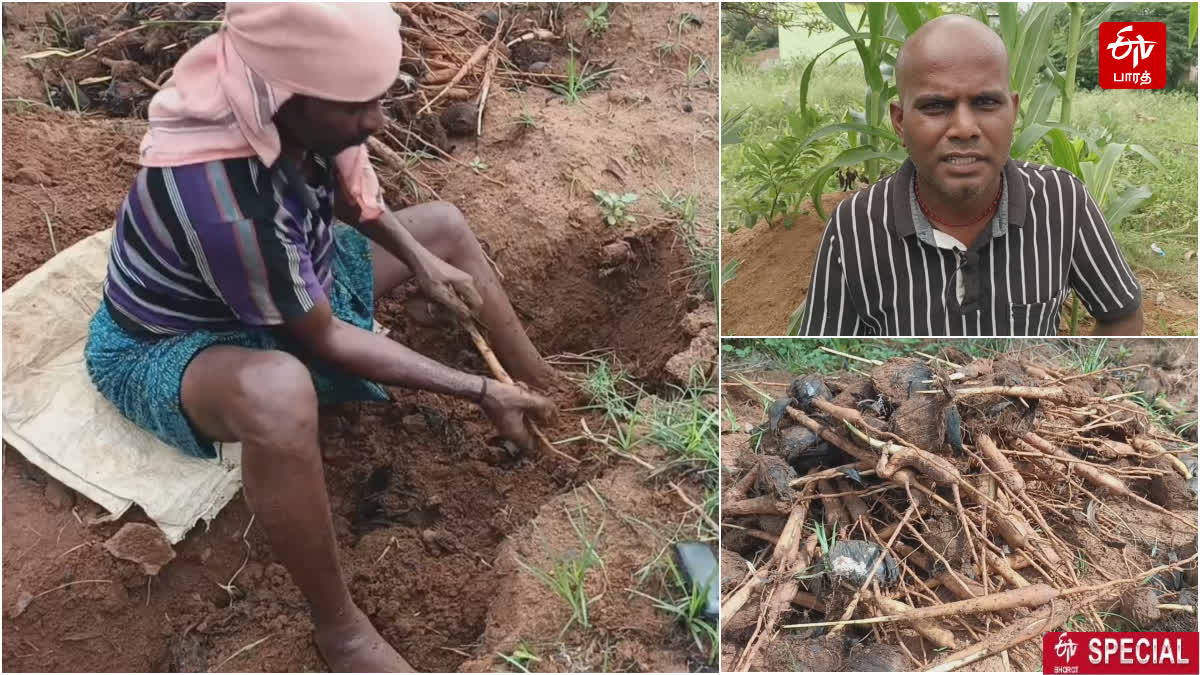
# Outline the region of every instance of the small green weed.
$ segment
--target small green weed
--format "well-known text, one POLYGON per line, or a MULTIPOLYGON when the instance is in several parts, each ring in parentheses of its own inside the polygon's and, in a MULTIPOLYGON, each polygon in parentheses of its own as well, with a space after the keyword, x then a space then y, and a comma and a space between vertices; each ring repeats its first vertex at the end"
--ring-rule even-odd
POLYGON ((681 191, 668 192, 664 190, 659 193, 659 203, 663 210, 673 216, 681 222, 690 226, 696 222, 698 201, 698 196, 694 193, 685 193, 681 191))
POLYGON ((476 155, 469 165, 477 174, 481 174, 490 169, 490 166, 476 155))
POLYGON ((597 85, 601 78, 613 71, 611 68, 597 71, 585 75, 580 69, 572 52, 568 58, 566 73, 566 81, 553 83, 550 88, 556 93, 564 98, 568 104, 580 103, 583 96, 597 85))
POLYGON ((1101 338, 1096 340, 1076 341, 1066 342, 1066 353, 1070 358, 1072 365, 1082 373, 1087 374, 1106 369, 1112 365, 1103 353, 1109 340, 1101 338))
POLYGON ((680 14, 676 27, 676 33, 681 34, 687 29, 691 27, 697 27, 702 26, 703 20, 698 17, 694 14, 690 12, 685 12, 680 14))
POLYGON ((690 275, 704 294, 716 301, 719 288, 720 260, 718 241, 714 238, 710 241, 701 239, 697 231, 697 222, 681 222, 679 232, 688 250, 690 262, 684 269, 690 275))
POLYGON ((637 219, 628 212, 628 208, 639 199, 639 195, 635 193, 618 194, 596 189, 593 193, 604 216, 605 221, 610 227, 620 224, 633 224, 637 219))
POLYGON ((528 666, 541 661, 542 659, 536 655, 526 643, 523 642, 518 644, 511 654, 498 653, 496 654, 520 672, 529 673, 528 666))
MULTIPOLYGON (((589 629, 591 625, 589 605, 595 598, 588 598, 585 586, 588 573, 593 567, 604 565, 597 551, 596 544, 603 532, 603 522, 595 533, 587 534, 576 518, 567 510, 568 519, 583 547, 578 554, 553 560, 549 569, 544 570, 533 566, 518 558, 519 565, 558 595, 569 605, 572 611, 572 617, 564 626, 561 632, 565 633, 573 623, 584 629, 589 629)), ((579 514, 580 520, 585 519, 581 506, 579 514)))
POLYGON ((813 530, 817 537, 822 553, 822 560, 824 561, 827 574, 832 571, 829 561, 830 559, 830 551, 837 542, 838 538, 837 530, 838 522, 834 523, 828 532, 826 531, 825 524, 821 521, 814 520, 812 524, 813 530))
POLYGON ((609 26, 609 12, 608 3, 604 2, 592 7, 585 7, 586 20, 584 26, 592 37, 599 37, 605 33, 609 26))
POLYGON ((515 125, 522 130, 531 130, 537 128, 537 118, 531 113, 527 111, 522 111, 522 113, 516 117, 513 123, 515 125))
POLYGON ((666 563, 670 573, 670 582, 666 584, 666 597, 660 598, 635 590, 631 591, 651 601, 656 608, 671 615, 685 628, 695 645, 705 655, 709 664, 716 662, 719 641, 716 627, 704 618, 704 610, 707 600, 708 586, 700 584, 688 585, 673 560, 667 558, 666 563))

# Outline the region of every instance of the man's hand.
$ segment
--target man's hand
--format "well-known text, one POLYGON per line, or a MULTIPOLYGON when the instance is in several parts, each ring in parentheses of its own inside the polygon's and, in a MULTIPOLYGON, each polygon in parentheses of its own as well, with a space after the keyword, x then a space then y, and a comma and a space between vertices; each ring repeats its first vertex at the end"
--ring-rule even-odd
POLYGON ((530 452, 534 447, 533 437, 525 423, 527 415, 536 421, 545 423, 553 419, 556 412, 553 402, 542 396, 524 390, 516 386, 504 384, 495 380, 488 380, 486 396, 480 404, 483 410, 503 437, 514 442, 526 452, 530 452))
POLYGON ((429 299, 449 309, 459 320, 469 324, 482 306, 483 302, 470 275, 429 253, 425 253, 417 257, 410 266, 417 284, 423 294, 429 299))

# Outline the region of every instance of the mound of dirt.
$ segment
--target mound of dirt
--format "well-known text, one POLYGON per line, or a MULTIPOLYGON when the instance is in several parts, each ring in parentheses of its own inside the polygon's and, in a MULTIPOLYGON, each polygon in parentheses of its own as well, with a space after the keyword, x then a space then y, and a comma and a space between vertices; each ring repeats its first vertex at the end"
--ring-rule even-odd
MULTIPOLYGON (((696 239, 703 244, 716 242, 717 141, 715 73, 688 78, 689 66, 716 68, 718 9, 713 3, 614 5, 608 32, 587 38, 581 6, 504 8, 536 22, 555 13, 555 31, 576 41, 593 64, 615 62, 607 86, 632 100, 592 92, 571 106, 543 87, 493 83, 479 137, 456 140, 450 161, 424 162, 415 173, 430 189, 462 209, 496 266, 537 347, 547 355, 604 351, 653 391, 675 380, 665 366, 677 353, 707 371, 716 355, 711 303, 689 270, 692 260, 676 216, 654 195, 677 192, 697 197, 696 239), (634 226, 609 229, 592 195, 592 190, 640 193, 634 226), (630 254, 616 261, 602 253, 614 240, 627 243, 630 254), (679 31, 680 15, 690 12, 704 22, 679 31), (513 123, 525 112, 536 120, 532 129, 513 123)), ((420 670, 497 667, 495 652, 511 647, 511 640, 559 641, 561 608, 530 575, 514 567, 512 555, 537 556, 538 532, 562 533, 562 508, 589 484, 615 511, 607 516, 603 597, 595 621, 605 639, 585 649, 585 637, 569 632, 562 639, 578 664, 672 669, 695 667, 698 652, 682 629, 629 588, 661 591, 638 576, 659 552, 654 538, 615 514, 673 527, 688 508, 671 489, 644 482, 594 444, 576 441, 564 449, 585 460, 581 466, 554 458, 501 461, 492 428, 474 406, 431 394, 396 391, 393 403, 349 405, 322 411, 320 430, 336 533, 352 596, 393 644, 420 670)), ((313 645, 307 608, 240 497, 175 547, 176 557, 149 579, 139 563, 114 558, 101 547, 126 522, 147 522, 140 512, 108 524, 87 500, 63 497, 61 488, 6 447, 3 486, 4 659, 9 669, 78 672, 103 667, 124 671, 177 670, 311 671, 325 669, 313 645)), ((73 242, 110 225, 135 173, 143 122, 50 111, 36 104, 5 103, 3 283, 9 285, 73 242)), ((42 98, 40 74, 12 54, 33 52, 46 10, 87 18, 109 36, 114 5, 4 7, 15 16, 4 69, 5 97, 42 98)), ((415 295, 402 292, 379 303, 378 318, 397 340, 462 371, 488 372, 465 332, 422 324, 404 310, 415 295)), ((395 207, 413 202, 412 181, 385 168, 380 172, 395 207)), ((581 414, 570 411, 545 432, 554 440, 580 436, 581 414)), ((551 74, 565 68, 568 42, 558 41, 551 57, 551 74)), ((560 394, 556 400, 563 412, 584 403, 576 395, 560 394)), ((699 484, 686 477, 676 482, 695 501, 699 484)), ((595 431, 606 422, 588 413, 581 418, 595 431)), ((452 22, 427 18, 428 24, 450 32, 452 22)), ((544 652, 544 670, 565 667, 544 652)))
MULTIPOLYGON (((722 336, 786 335, 790 316, 806 298, 819 241, 825 229, 825 223, 809 205, 791 221, 790 228, 781 222, 770 225, 760 223, 752 229, 742 229, 722 237, 722 266, 737 260, 736 274, 722 286, 722 336)), ((830 193, 821 198, 824 207, 828 212, 851 193, 830 193)))

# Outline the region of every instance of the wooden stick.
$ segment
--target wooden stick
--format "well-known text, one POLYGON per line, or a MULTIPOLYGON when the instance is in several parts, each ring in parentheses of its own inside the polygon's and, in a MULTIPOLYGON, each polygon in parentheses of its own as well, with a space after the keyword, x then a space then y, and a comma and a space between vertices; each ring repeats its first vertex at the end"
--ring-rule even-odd
POLYGON ((489 55, 487 64, 483 80, 479 103, 477 107, 477 136, 482 136, 482 119, 490 88, 492 79, 492 74, 496 66, 497 60, 497 53, 493 50, 489 55))
POLYGON ((882 361, 860 357, 835 350, 825 346, 821 346, 819 349, 828 353, 845 358, 862 362, 874 365, 882 365, 882 361))
MULTIPOLYGON (((466 329, 478 350, 496 379, 506 384, 513 385, 514 381, 507 373, 485 339, 474 325, 468 324, 466 329)), ((543 448, 572 462, 577 464, 581 461, 557 449, 531 419, 526 421, 535 437, 539 440, 543 448)))
POLYGON ((728 516, 763 515, 786 515, 793 509, 789 502, 776 499, 772 494, 758 496, 735 502, 724 504, 721 510, 722 514, 728 516))
POLYGON ((402 157, 394 150, 373 136, 367 139, 368 147, 372 150, 386 162, 391 166, 413 180, 422 187, 429 191, 435 199, 441 199, 436 190, 422 181, 410 171, 408 169, 402 157))
MULTIPOLYGON (((987 386, 965 387, 954 390, 955 399, 969 396, 990 395, 1010 396, 1019 398, 1042 399, 1066 405, 1076 405, 1084 402, 1084 396, 1076 392, 1067 390, 1062 387, 1042 387, 989 385, 987 386)), ((942 394, 942 390, 924 390, 913 393, 926 394, 942 394)))

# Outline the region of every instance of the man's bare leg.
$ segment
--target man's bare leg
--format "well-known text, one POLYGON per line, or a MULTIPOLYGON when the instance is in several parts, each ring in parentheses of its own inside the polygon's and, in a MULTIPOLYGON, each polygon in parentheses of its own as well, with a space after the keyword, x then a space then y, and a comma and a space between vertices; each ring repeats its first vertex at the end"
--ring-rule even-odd
MULTIPOLYGON (((460 210, 449 202, 432 202, 404 209, 395 213, 398 219, 424 247, 439 258, 470 275, 483 300, 480 319, 487 328, 489 340, 499 359, 514 378, 538 387, 552 385, 555 375, 553 369, 547 364, 529 339, 488 260, 460 210)), ((411 277, 411 272, 405 264, 372 242, 372 259, 374 270, 376 298, 380 297, 411 277)))
POLYGON ((410 665, 383 639, 350 597, 339 563, 317 431, 317 399, 308 370, 300 361, 285 352, 254 350, 230 346, 215 346, 198 353, 184 373, 181 398, 186 415, 203 436, 220 441, 241 441, 243 449, 242 467, 245 495, 258 524, 265 530, 275 556, 284 566, 311 606, 317 646, 333 672, 412 672, 410 665))

